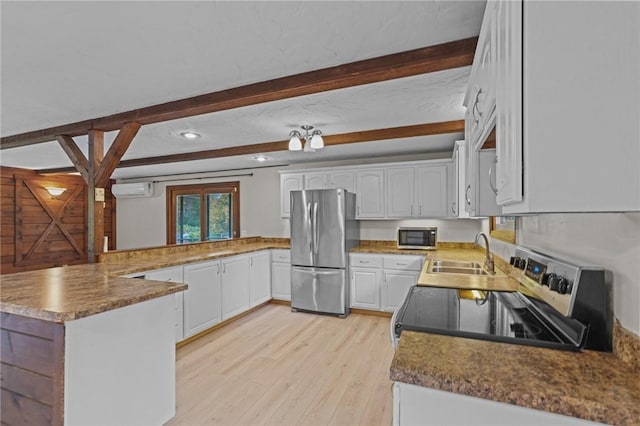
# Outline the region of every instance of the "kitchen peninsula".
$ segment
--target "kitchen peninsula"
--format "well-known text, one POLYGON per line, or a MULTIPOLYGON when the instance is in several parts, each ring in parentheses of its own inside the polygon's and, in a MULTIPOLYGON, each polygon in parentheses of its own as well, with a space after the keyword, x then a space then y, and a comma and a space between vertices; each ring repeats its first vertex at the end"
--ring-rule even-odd
POLYGON ((175 353, 173 311, 173 294, 187 289, 186 284, 156 282, 112 276, 103 264, 90 264, 3 275, 2 280, 0 305, 2 324, 2 420, 12 424, 91 424, 97 419, 106 424, 162 424, 175 415, 175 353))

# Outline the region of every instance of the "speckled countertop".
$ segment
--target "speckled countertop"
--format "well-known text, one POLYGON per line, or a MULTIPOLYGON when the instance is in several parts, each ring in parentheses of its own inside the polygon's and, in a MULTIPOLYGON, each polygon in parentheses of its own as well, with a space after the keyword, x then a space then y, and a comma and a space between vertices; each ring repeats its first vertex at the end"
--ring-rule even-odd
POLYGON ((102 256, 101 263, 61 267, 3 275, 0 282, 0 312, 14 314, 60 323, 81 318, 167 295, 187 289, 187 284, 171 283, 120 277, 129 274, 189 263, 209 260, 273 248, 289 248, 288 242, 277 239, 246 238, 232 243, 191 245, 110 252, 102 256))
POLYGON ((391 380, 522 406, 609 424, 635 425, 640 423, 640 375, 614 354, 591 351, 576 353, 550 349, 516 345, 409 331, 403 333, 391 366, 391 380))

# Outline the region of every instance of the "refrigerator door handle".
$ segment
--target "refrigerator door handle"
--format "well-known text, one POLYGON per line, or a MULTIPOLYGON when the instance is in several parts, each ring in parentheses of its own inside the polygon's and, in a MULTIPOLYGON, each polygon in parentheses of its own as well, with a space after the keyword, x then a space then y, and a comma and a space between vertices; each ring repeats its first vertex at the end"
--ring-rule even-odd
POLYGON ((318 252, 319 229, 318 222, 318 203, 314 201, 314 206, 313 227, 313 251, 316 255, 318 252))
MULTIPOLYGON (((307 211, 308 225, 310 225, 306 228, 311 230, 311 238, 309 238, 309 249, 310 253, 313 253, 313 240, 314 236, 313 227, 313 221, 311 213, 312 207, 311 203, 307 203, 307 211)), ((313 259, 312 262, 313 264, 313 259)))

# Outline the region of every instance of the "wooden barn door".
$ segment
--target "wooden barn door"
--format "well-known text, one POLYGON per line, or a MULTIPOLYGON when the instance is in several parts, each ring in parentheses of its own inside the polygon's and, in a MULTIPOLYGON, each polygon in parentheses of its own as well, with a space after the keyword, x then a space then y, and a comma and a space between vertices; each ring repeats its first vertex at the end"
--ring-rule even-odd
POLYGON ((50 264, 61 265, 67 263, 76 263, 80 260, 86 259, 86 211, 86 187, 81 179, 68 180, 51 185, 49 180, 34 178, 22 178, 16 175, 15 180, 15 267, 50 264), (44 188, 48 186, 65 187, 66 191, 58 196, 53 196, 44 188))

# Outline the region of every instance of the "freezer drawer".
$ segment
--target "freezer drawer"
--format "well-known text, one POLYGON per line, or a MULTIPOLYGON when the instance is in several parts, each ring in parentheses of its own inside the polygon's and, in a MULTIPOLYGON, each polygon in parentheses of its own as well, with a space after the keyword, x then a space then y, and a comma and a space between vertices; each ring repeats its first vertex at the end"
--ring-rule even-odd
POLYGON ((291 308, 296 309, 342 315, 348 314, 348 307, 347 278, 345 269, 337 269, 302 267, 291 266, 291 284, 292 288, 291 301, 291 308))

